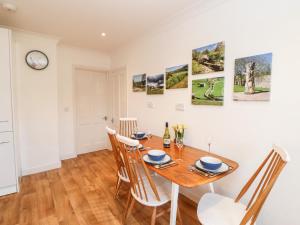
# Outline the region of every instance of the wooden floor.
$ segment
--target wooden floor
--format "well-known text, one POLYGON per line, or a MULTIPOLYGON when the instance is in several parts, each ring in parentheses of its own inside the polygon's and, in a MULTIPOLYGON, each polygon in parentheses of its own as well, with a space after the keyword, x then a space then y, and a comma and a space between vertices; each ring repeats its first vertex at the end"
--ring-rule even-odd
MULTIPOLYGON (((120 225, 123 212, 126 201, 126 186, 123 186, 122 191, 118 200, 113 198, 115 190, 116 179, 114 161, 111 152, 106 150, 81 155, 74 159, 66 160, 62 162, 62 168, 46 172, 28 176, 22 178, 20 193, 2 197, 0 197, 0 225, 25 225, 94 225, 99 224, 120 225)), ((179 203, 183 219, 185 225, 189 225, 200 224, 196 218, 196 205, 181 195, 179 203)), ((151 208, 146 207, 136 204, 130 217, 127 222, 128 225, 146 225, 150 224, 151 208)), ((157 225, 169 225, 169 214, 165 214, 164 216, 157 219, 157 225)))

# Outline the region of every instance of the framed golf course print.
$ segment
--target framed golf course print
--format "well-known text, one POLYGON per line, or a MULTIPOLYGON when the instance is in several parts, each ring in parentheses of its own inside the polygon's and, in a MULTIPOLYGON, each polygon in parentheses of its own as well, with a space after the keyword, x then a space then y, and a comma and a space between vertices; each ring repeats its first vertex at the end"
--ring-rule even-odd
POLYGON ((208 105, 221 106, 223 105, 224 95, 224 77, 213 77, 215 78, 210 78, 193 80, 192 83, 192 95, 191 100, 193 105, 208 105))

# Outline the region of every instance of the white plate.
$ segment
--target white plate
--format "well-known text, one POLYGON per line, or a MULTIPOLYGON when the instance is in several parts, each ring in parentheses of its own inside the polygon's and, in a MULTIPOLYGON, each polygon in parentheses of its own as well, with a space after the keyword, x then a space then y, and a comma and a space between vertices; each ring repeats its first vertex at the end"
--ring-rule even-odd
POLYGON ((171 158, 167 153, 163 160, 159 161, 154 161, 149 158, 148 154, 146 154, 143 156, 143 160, 147 163, 157 165, 163 164, 167 163, 171 161, 171 158))
POLYGON ((201 160, 197 160, 195 164, 196 167, 201 170, 213 173, 223 173, 228 171, 229 170, 229 166, 225 163, 222 163, 221 167, 219 169, 215 170, 211 170, 204 168, 200 161, 201 160))

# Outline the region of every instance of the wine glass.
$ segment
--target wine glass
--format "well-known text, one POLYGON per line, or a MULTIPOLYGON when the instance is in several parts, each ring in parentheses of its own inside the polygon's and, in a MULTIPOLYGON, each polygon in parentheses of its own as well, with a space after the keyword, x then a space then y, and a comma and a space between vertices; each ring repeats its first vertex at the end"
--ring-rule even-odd
POLYGON ((208 148, 209 154, 211 152, 212 138, 210 135, 208 138, 208 148))

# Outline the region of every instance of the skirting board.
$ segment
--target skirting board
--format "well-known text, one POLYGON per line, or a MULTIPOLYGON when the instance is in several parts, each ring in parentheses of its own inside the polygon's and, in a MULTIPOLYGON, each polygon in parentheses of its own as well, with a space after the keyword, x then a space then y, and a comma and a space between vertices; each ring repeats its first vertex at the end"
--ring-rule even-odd
POLYGON ((76 158, 77 156, 78 155, 74 152, 69 153, 63 154, 60 156, 61 161, 62 160, 65 160, 73 158, 76 158))
MULTIPOLYGON (((75 158, 77 157, 77 154, 75 152, 71 152, 71 153, 62 154, 60 157, 61 160, 65 160, 75 158)), ((97 151, 106 150, 110 150, 111 152, 111 148, 102 148, 104 149, 96 150, 97 151)), ((81 153, 83 154, 91 152, 94 152, 94 150, 92 151, 86 151, 85 153, 81 153)))
POLYGON ((7 186, 9 187, 4 187, 0 188, 0 196, 7 195, 7 194, 16 193, 17 191, 17 185, 15 184, 16 185, 7 186))
POLYGON ((42 166, 30 168, 28 169, 22 170, 22 176, 38 173, 43 172, 54 169, 60 168, 61 166, 61 161, 58 162, 42 166))
POLYGON ((203 195, 204 194, 210 191, 208 185, 205 185, 201 186, 193 188, 180 188, 180 193, 192 201, 198 204, 199 201, 203 195))

